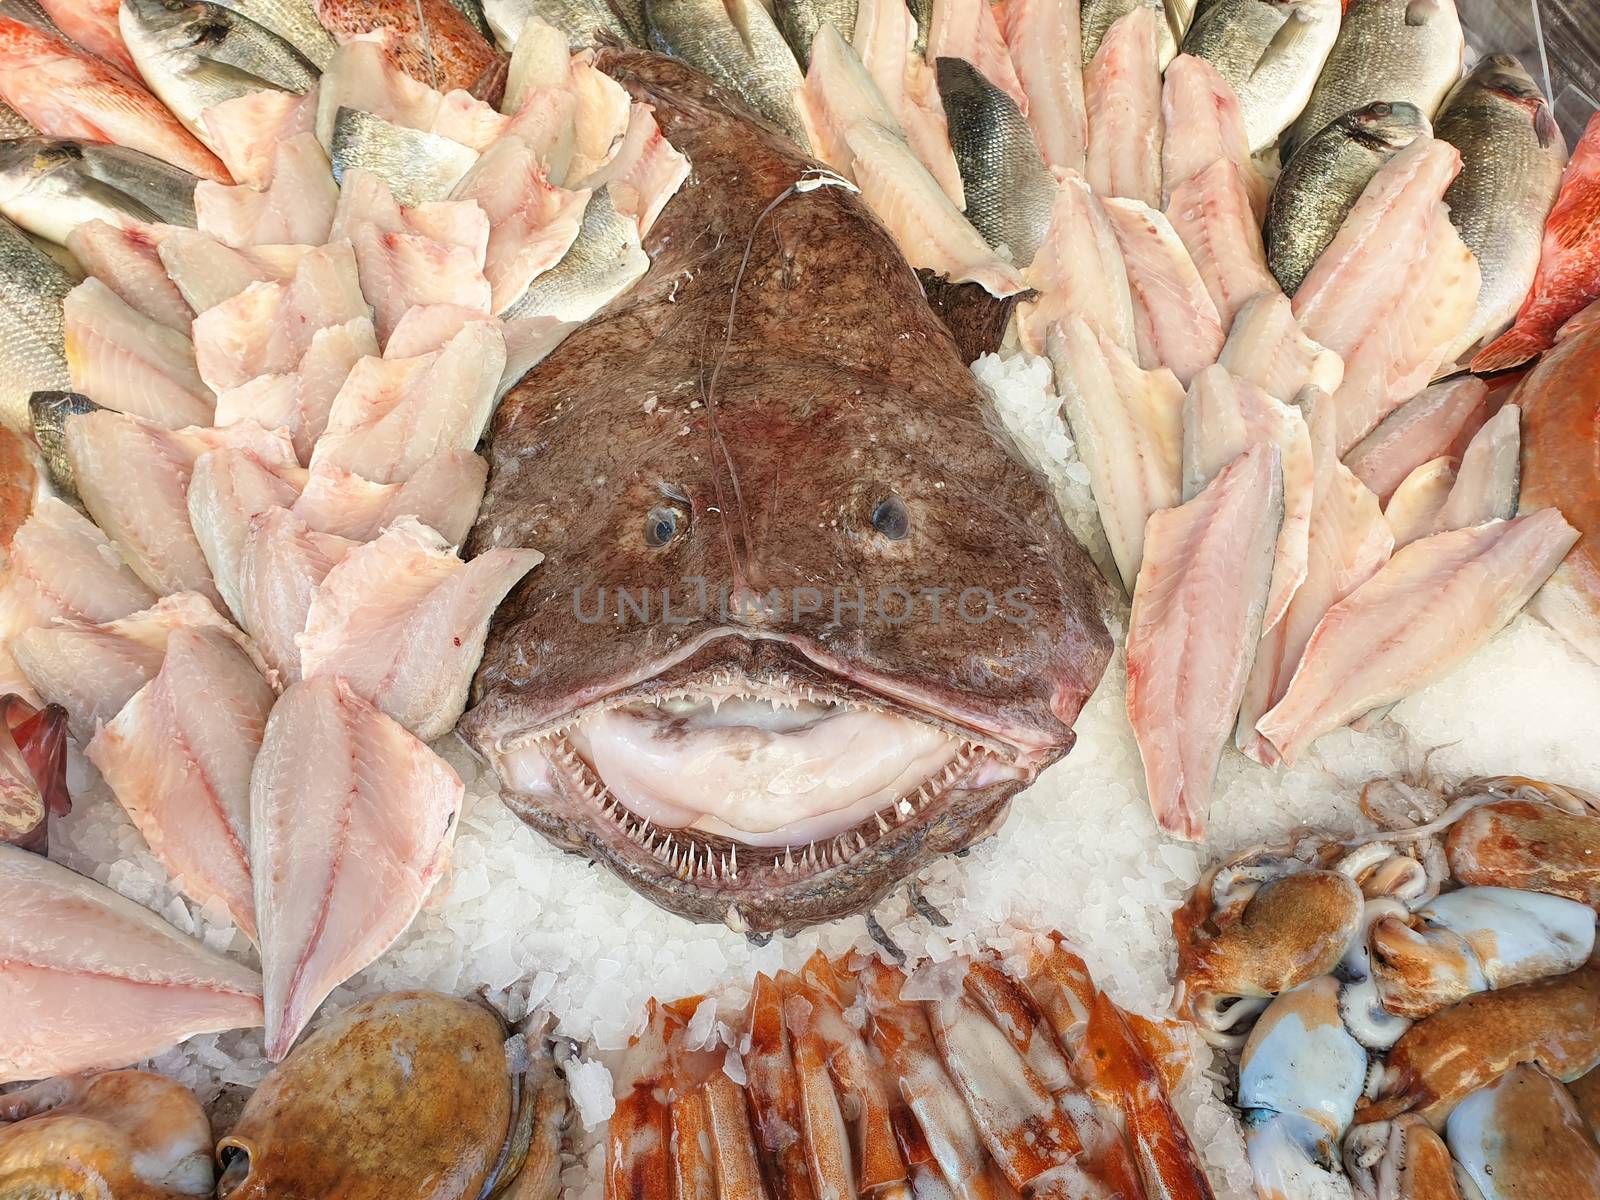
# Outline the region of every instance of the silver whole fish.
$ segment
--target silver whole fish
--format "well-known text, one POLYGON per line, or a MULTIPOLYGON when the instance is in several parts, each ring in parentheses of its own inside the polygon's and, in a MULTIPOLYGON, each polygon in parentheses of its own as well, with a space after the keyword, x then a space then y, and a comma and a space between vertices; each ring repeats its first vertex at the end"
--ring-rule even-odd
POLYGON ((81 223, 97 219, 119 226, 130 220, 193 227, 196 222, 193 194, 198 178, 181 169, 138 151, 118 146, 61 139, 29 138, 0 142, 0 212, 28 231, 57 244, 64 244, 68 234, 81 223))
POLYGON ((1117 20, 1140 5, 1154 9, 1158 15, 1158 61, 1163 68, 1178 52, 1195 17, 1198 0, 1084 0, 1080 9, 1082 65, 1088 66, 1106 33, 1117 20))
POLYGON ((312 62, 277 34, 222 5, 201 0, 124 0, 119 19, 125 42, 148 86, 189 130, 199 132, 201 112, 217 104, 265 89, 302 94, 316 84, 319 72, 312 62))
POLYGON ((1271 146, 1281 131, 1297 118, 1308 100, 1340 27, 1340 0, 1211 0, 1193 21, 1181 46, 1184 53, 1208 60, 1237 94, 1252 152, 1271 146))
POLYGON ((1461 75, 1465 41, 1454 0, 1350 0, 1331 51, 1305 108, 1280 141, 1280 160, 1287 163, 1301 144, 1343 114, 1379 100, 1410 103, 1431 120, 1447 93, 1461 75))
POLYGON ((59 390, 42 390, 33 392, 28 401, 31 429, 51 480, 60 491, 72 497, 77 497, 76 482, 66 444, 64 429, 67 417, 97 411, 102 407, 79 393, 59 390))
POLYGON ((338 44, 318 20, 312 0, 215 0, 219 5, 243 16, 275 34, 296 49, 320 71, 326 69, 338 44))
POLYGON ((777 23, 803 70, 809 67, 812 41, 823 22, 831 23, 847 44, 853 39, 858 7, 857 0, 775 0, 777 23))
POLYGON ((484 0, 484 11, 494 39, 507 53, 513 50, 529 17, 536 17, 567 35, 570 49, 576 50, 594 46, 597 32, 603 31, 625 40, 636 40, 642 36, 642 29, 634 32, 605 0, 484 0))
POLYGON ((1283 169, 1273 188, 1263 231, 1269 267, 1287 295, 1293 295, 1379 167, 1416 138, 1431 133, 1429 121, 1412 104, 1378 101, 1344 115, 1310 138, 1283 169))
POLYGON ((534 279, 526 292, 500 315, 508 321, 520 318, 546 316, 566 322, 584 322, 636 282, 651 265, 642 248, 636 223, 618 213, 605 186, 596 190, 587 203, 577 239, 558 264, 534 279))
POLYGON ((1048 227, 1056 189, 1054 177, 1045 165, 1029 125, 1009 95, 994 86, 977 69, 963 59, 940 57, 936 64, 938 86, 946 114, 951 144, 962 179, 966 216, 992 246, 1007 246, 1017 266, 1025 267, 1033 260, 1048 227))
POLYGON ((359 167, 382 179, 398 202, 408 206, 445 199, 478 158, 478 154, 470 148, 445 137, 392 124, 373 113, 341 106, 335 117, 329 154, 335 178, 342 183, 347 171, 359 167))
POLYGON ((63 268, 34 246, 26 234, 10 221, 0 217, 0 350, 0 422, 22 433, 31 427, 28 401, 34 391, 67 389, 70 385, 64 345, 63 302, 74 282, 63 268))
POLYGON ((1546 98, 1514 55, 1494 55, 1483 60, 1450 92, 1434 123, 1435 135, 1455 146, 1462 156, 1462 170, 1444 194, 1451 220, 1480 263, 1481 283, 1475 313, 1454 349, 1456 355, 1505 331, 1532 285, 1539 261, 1543 227, 1557 196, 1567 156, 1565 143, 1546 98))
POLYGON ((737 94, 760 115, 784 131, 808 154, 811 148, 797 99, 804 78, 792 51, 761 0, 646 0, 645 10, 651 48, 680 59, 737 94))

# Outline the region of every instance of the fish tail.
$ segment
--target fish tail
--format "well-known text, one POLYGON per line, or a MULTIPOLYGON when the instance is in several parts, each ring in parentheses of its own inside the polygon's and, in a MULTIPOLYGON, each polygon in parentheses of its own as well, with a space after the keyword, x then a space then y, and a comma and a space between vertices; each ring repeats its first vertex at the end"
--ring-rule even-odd
POLYGON ((1550 344, 1547 339, 1525 329, 1515 327, 1490 343, 1475 355, 1471 362, 1471 371, 1480 374, 1495 372, 1517 366, 1540 354, 1550 344))

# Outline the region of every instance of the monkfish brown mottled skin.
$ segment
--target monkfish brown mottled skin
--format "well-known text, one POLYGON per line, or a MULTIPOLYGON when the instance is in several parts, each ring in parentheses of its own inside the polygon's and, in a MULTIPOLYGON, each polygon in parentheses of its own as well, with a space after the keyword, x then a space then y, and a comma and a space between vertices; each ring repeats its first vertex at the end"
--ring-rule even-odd
MULTIPOLYGON (((469 547, 537 546, 547 557, 498 610, 462 733, 500 772, 508 804, 558 845, 587 854, 672 911, 754 932, 789 929, 859 910, 935 856, 961 848, 996 827, 1010 798, 1073 744, 1072 724, 1110 658, 1098 572, 1066 531, 1045 487, 1022 462, 891 237, 849 187, 817 179, 818 166, 703 76, 670 58, 611 49, 596 61, 637 99, 652 104, 665 137, 689 159, 693 173, 650 232, 650 273, 628 294, 572 335, 504 400, 491 427, 491 481, 469 547), (835 715, 883 722, 891 741, 948 737, 937 767, 820 838, 780 824, 749 840, 716 821, 676 822, 633 810, 582 751, 598 714, 628 722, 654 702, 677 722, 648 744, 658 750, 718 722, 718 704, 732 697, 783 718, 801 700, 824 732, 835 715)), ((788 754, 781 730, 763 752, 788 754)))

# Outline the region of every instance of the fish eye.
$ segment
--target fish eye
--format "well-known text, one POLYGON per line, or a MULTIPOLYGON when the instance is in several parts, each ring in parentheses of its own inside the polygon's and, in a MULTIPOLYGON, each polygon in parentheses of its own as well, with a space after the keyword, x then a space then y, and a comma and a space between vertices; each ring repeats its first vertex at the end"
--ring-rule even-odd
POLYGON ((871 513, 871 524, 878 533, 889 540, 898 541, 906 538, 910 530, 910 513, 905 503, 898 495, 890 494, 877 501, 871 513))
POLYGON ((658 506, 651 509, 645 518, 644 535, 646 543, 653 548, 665 547, 677 534, 681 521, 680 513, 676 509, 666 506, 658 506))

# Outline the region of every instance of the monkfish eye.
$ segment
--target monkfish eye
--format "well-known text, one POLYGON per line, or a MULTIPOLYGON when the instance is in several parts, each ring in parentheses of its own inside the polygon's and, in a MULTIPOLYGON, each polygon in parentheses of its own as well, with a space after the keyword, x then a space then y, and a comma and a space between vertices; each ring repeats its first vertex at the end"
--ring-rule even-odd
POLYGON ((657 548, 666 546, 676 535, 684 521, 678 510, 667 506, 656 506, 650 510, 645 519, 644 536, 647 545, 657 548))
POLYGON ((890 494, 877 501, 871 513, 871 524, 878 533, 889 540, 898 541, 906 538, 910 530, 910 513, 904 501, 898 495, 890 494))

